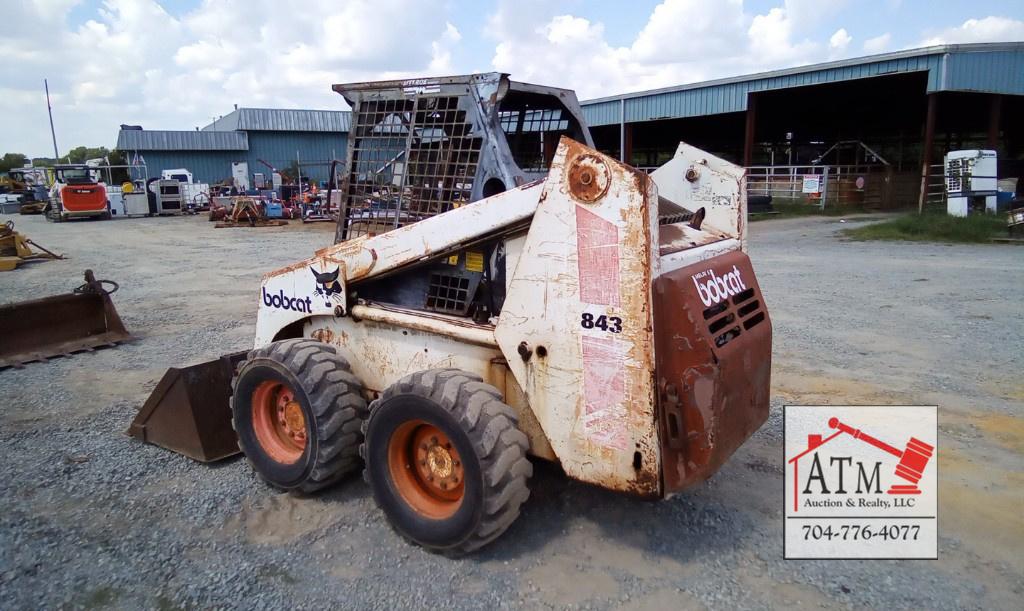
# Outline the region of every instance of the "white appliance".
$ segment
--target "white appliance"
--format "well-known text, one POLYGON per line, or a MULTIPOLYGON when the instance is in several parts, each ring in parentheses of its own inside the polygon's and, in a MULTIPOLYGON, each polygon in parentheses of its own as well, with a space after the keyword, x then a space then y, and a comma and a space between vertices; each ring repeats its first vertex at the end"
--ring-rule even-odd
POLYGON ((183 213, 184 209, 182 188, 182 183, 176 180, 161 180, 153 181, 150 185, 150 189, 156 194, 156 214, 163 215, 179 215, 183 213))
POLYGON ((958 150, 948 152, 945 158, 945 181, 947 197, 947 211, 950 216, 966 217, 971 209, 982 209, 986 212, 995 214, 997 210, 997 153, 992 150, 958 150))
POLYGON ((115 217, 123 217, 125 214, 122 189, 120 186, 106 186, 106 192, 111 215, 115 217))
POLYGON ((141 190, 136 190, 129 193, 124 193, 122 197, 124 208, 124 214, 127 216, 145 216, 150 214, 149 203, 147 193, 141 190))
POLYGON ((232 176, 238 189, 241 191, 249 190, 250 186, 248 171, 248 166, 247 162, 232 162, 232 176))

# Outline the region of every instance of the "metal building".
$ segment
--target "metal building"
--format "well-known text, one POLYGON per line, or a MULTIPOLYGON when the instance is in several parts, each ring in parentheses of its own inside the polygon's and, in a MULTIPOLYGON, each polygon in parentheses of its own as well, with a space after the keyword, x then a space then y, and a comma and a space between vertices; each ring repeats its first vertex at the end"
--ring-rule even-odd
POLYGON ((264 162, 278 169, 291 172, 300 163, 302 176, 326 181, 330 159, 344 159, 350 113, 345 111, 239 108, 198 131, 177 131, 120 129, 116 148, 127 153, 130 160, 145 164, 149 177, 158 176, 163 169, 185 168, 191 171, 196 182, 214 183, 232 177, 232 163, 246 163, 248 175, 259 171, 269 176, 270 171, 264 162))
MULTIPOLYGON (((781 171, 785 188, 793 188, 802 173, 824 170, 835 182, 833 195, 843 193, 875 205, 900 206, 918 202, 943 190, 939 164, 948 150, 984 147, 998 151, 1000 176, 1024 176, 1024 43, 986 43, 927 47, 584 101, 581 105, 597 147, 641 168, 655 168, 671 158, 679 141, 685 141, 750 168, 750 183, 770 193, 781 171)), ((268 171, 259 159, 283 170, 291 167, 299 153, 303 175, 325 180, 330 158, 344 159, 350 117, 348 111, 238 109, 197 132, 121 130, 116 148, 144 156, 151 177, 166 168, 187 167, 202 182, 215 182, 231 176, 231 162, 247 162, 249 172, 268 171)))
POLYGON ((904 205, 919 198, 922 184, 941 189, 941 179, 935 175, 946 151, 967 148, 997 149, 1001 176, 1020 176, 1024 171, 1024 43, 987 43, 928 47, 584 101, 582 107, 598 147, 640 167, 657 167, 672 157, 677 142, 683 140, 751 168, 751 177, 781 166, 793 170, 827 163, 860 171, 869 166, 885 166, 888 205, 904 205))

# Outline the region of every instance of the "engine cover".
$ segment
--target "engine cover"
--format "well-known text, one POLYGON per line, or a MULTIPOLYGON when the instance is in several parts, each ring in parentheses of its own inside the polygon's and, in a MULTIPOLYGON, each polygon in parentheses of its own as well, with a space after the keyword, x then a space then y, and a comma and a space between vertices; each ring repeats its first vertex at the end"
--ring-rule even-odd
POLYGON ((663 491, 667 495, 707 479, 766 421, 769 409, 771 357, 771 322, 748 257, 740 251, 734 251, 662 275, 654 280, 654 330, 659 429, 662 463, 663 491))

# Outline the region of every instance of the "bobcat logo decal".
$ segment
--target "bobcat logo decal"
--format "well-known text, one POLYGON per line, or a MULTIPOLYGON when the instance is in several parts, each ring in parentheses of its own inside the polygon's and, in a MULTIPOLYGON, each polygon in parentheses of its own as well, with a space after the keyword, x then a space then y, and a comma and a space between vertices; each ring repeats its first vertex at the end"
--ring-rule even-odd
POLYGON ((313 294, 324 298, 326 308, 331 306, 331 299, 339 303, 342 301, 342 292, 340 283, 338 282, 339 272, 339 267, 331 272, 319 272, 311 267, 310 269, 316 280, 316 287, 313 294))

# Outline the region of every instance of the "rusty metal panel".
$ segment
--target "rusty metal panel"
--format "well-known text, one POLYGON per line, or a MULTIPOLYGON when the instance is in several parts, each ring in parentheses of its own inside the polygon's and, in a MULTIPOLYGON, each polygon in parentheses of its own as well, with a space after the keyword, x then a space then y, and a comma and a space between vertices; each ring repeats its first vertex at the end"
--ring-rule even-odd
POLYGON ((462 248, 476 240, 502 231, 519 227, 532 217, 541 191, 541 183, 530 183, 492 197, 386 233, 345 241, 320 250, 312 257, 266 274, 262 282, 257 318, 255 348, 271 343, 285 325, 315 315, 333 315, 337 312, 344 314, 348 307, 346 296, 348 284, 370 277, 375 277, 456 248, 462 248))
POLYGON ((117 284, 96 280, 91 270, 85 270, 85 283, 72 292, 33 300, 0 305, 0 369, 36 361, 43 361, 56 356, 66 356, 104 346, 111 346, 134 339, 123 324, 104 284, 117 284))
POLYGON ((744 168, 689 145, 681 142, 673 158, 650 175, 658 187, 659 196, 688 211, 694 212, 703 207, 706 214, 702 229, 737 239, 741 242, 742 248, 746 249, 747 217, 747 196, 743 184, 746 172, 744 168))
POLYGON ((652 497, 660 495, 660 467, 655 427, 650 297, 657 193, 648 176, 564 137, 559 145, 535 215, 509 286, 506 300, 495 332, 498 342, 567 475, 611 489, 652 497))
POLYGON ((214 360, 186 367, 168 369, 129 427, 127 434, 139 440, 175 451, 202 462, 213 462, 239 453, 236 434, 232 426, 230 402, 232 378, 238 365, 248 354, 244 351, 229 354, 214 360))
POLYGON ((319 316, 311 318, 306 324, 303 335, 337 346, 350 363, 354 373, 363 383, 372 397, 408 374, 433 368, 455 368, 478 375, 503 393, 504 401, 517 412, 519 428, 526 434, 530 442, 530 454, 549 460, 556 458, 549 442, 528 404, 524 393, 511 373, 501 352, 494 347, 483 346, 448 336, 441 332, 400 326, 391 323, 351 317, 338 318, 319 316))
POLYGON ((704 480, 716 471, 747 438, 767 419, 769 408, 771 353, 771 325, 767 310, 748 257, 744 253, 733 251, 662 275, 654 281, 654 325, 660 437, 665 493, 670 494, 704 480))

